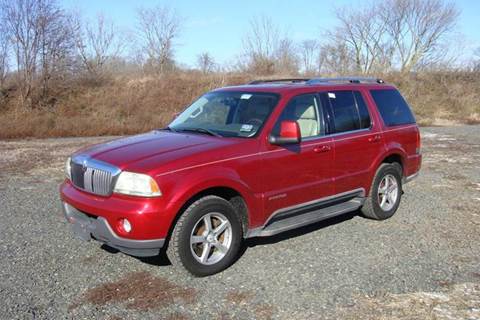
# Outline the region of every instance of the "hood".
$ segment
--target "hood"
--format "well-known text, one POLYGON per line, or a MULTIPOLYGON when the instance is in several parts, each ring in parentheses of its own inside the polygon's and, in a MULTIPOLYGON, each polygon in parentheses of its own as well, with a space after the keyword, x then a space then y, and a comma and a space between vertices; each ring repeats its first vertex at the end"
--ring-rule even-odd
MULTIPOLYGON (((232 144, 232 139, 228 139, 198 134, 190 134, 174 133, 166 131, 151 131, 153 132, 119 139, 85 148, 75 153, 74 155, 86 155, 90 157, 116 166, 123 170, 136 164, 145 163, 156 163, 156 165, 169 161, 177 159, 180 155, 192 154, 230 144, 232 144)), ((144 167, 143 170, 147 171, 152 168, 144 167)))

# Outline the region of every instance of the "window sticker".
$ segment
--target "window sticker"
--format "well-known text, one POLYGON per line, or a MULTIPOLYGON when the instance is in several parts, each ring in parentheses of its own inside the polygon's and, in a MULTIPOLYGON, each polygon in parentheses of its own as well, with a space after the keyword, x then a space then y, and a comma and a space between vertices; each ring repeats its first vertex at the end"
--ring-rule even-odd
POLYGON ((329 92, 328 95, 329 98, 333 99, 337 98, 336 97, 335 93, 333 93, 329 92))
POLYGON ((241 99, 247 100, 251 98, 252 94, 242 94, 241 97, 241 99))
POLYGON ((241 128, 240 129, 241 132, 249 132, 253 130, 253 125, 249 124, 242 124, 241 128))
POLYGON ((191 113, 190 118, 195 118, 200 115, 203 111, 203 106, 200 106, 199 108, 195 110, 191 113))

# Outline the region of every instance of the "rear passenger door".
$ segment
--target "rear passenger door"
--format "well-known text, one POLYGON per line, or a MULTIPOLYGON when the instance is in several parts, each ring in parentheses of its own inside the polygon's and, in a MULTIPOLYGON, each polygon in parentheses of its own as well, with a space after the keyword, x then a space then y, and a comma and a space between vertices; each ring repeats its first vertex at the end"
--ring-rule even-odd
POLYGON ((371 169, 379 153, 383 150, 383 140, 379 127, 374 125, 364 97, 361 91, 353 90, 346 90, 344 91, 331 91, 324 93, 323 98, 329 102, 325 103, 329 106, 329 132, 333 140, 335 153, 334 156, 333 175, 335 180, 335 194, 348 192, 362 188, 368 191, 369 187, 371 169))

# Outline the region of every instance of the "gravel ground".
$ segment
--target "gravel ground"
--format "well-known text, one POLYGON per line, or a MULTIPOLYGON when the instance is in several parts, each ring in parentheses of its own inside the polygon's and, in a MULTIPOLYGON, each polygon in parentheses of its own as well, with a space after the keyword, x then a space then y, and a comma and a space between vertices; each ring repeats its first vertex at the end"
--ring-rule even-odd
POLYGON ((354 213, 271 238, 249 240, 238 262, 222 273, 208 278, 197 279, 178 274, 163 256, 143 260, 115 252, 94 242, 85 243, 74 238, 62 216, 59 204, 58 187, 63 178, 62 168, 65 157, 80 146, 101 141, 107 138, 75 138, 35 140, 0 141, 0 318, 7 319, 243 319, 357 319, 480 319, 480 126, 429 128, 422 129, 424 161, 421 177, 406 186, 403 201, 396 215, 389 220, 381 222, 364 219, 354 213))

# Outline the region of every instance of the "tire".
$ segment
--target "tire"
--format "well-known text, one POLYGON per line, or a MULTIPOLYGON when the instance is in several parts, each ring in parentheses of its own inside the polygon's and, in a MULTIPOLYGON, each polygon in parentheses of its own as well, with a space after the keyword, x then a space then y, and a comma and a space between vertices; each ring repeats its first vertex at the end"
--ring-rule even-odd
POLYGON ((361 209, 361 211, 365 217, 377 220, 384 220, 392 217, 397 210, 401 200, 402 192, 402 168, 400 164, 396 163, 382 163, 378 169, 372 182, 370 193, 361 209), (388 189, 390 193, 388 195, 382 194, 382 190, 378 188, 388 189), (396 195, 393 191, 396 184, 396 195))
POLYGON ((235 260, 239 252, 243 237, 241 220, 230 203, 219 196, 206 196, 196 201, 185 210, 178 220, 173 230, 167 249, 167 256, 174 267, 183 269, 195 276, 200 277, 211 275, 219 272, 230 266, 235 260), (220 227, 221 225, 225 228, 222 232, 220 227), (210 226, 207 225, 207 221, 210 221, 210 226), (196 242, 191 245, 191 241, 196 242))

